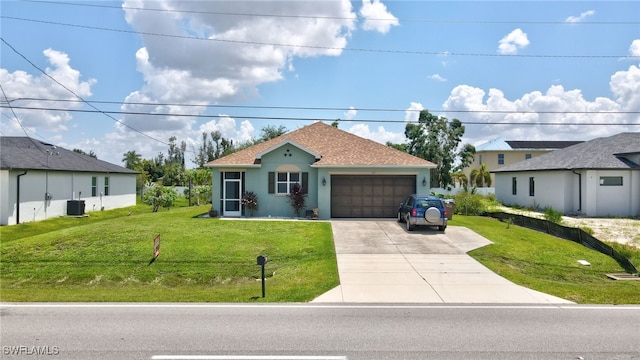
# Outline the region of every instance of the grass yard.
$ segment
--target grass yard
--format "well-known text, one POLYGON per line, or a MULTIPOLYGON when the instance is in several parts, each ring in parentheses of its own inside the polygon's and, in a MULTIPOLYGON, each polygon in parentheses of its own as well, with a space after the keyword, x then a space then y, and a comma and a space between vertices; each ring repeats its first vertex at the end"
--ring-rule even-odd
MULTIPOLYGON (((339 284, 331 227, 328 222, 223 220, 197 217, 208 210, 208 206, 171 208, 153 214, 145 204, 130 208, 92 213, 86 218, 59 218, 33 223, 0 227, 0 301, 179 302, 307 302, 339 284), (266 298, 261 298, 260 267, 256 265, 256 256, 268 254, 266 298), (153 240, 157 233, 161 235, 160 257, 152 264, 153 240)), ((518 284, 579 303, 606 304, 640 304, 640 281, 616 281, 608 279, 604 274, 624 272, 612 258, 575 243, 485 217, 456 215, 450 224, 467 227, 495 243, 473 251, 469 254, 500 275, 518 284), (588 260, 592 265, 587 267, 578 264, 577 260, 588 260)), ((638 266, 640 251, 630 248, 627 255, 638 266)))
POLYGON ((196 217, 208 210, 208 206, 179 208, 152 213, 144 206, 92 214, 90 218, 78 219, 61 218, 41 222, 0 228, 0 301, 59 301, 222 302, 245 302, 254 301, 287 302, 308 301, 338 285, 337 268, 330 224, 326 222, 222 220, 196 217), (261 298, 260 267, 256 265, 256 256, 267 253, 269 260, 266 266, 266 298, 261 298), (154 236, 161 234, 160 257, 151 264, 154 236))
MULTIPOLYGON (((640 281, 619 281, 611 280, 604 275, 608 273, 625 273, 615 260, 605 255, 570 241, 561 239, 536 231, 512 225, 507 228, 507 224, 491 218, 471 216, 464 216, 456 214, 450 224, 466 227, 494 242, 494 244, 469 252, 471 256, 498 274, 520 285, 579 303, 608 304, 640 304, 640 281), (587 260, 591 265, 586 267, 578 264, 577 260, 587 260)), ((640 251, 629 251, 633 262, 640 255, 640 251)))

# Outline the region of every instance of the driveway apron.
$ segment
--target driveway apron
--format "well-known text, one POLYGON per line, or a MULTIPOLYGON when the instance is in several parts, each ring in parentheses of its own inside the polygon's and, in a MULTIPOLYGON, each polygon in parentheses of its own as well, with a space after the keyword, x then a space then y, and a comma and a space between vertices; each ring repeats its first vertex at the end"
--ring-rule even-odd
POLYGON ((313 302, 397 303, 503 303, 536 304, 572 303, 566 300, 535 291, 515 284, 499 276, 466 254, 469 251, 490 244, 489 240, 464 227, 448 226, 445 234, 430 228, 418 228, 410 233, 400 224, 393 220, 380 219, 376 220, 331 220, 341 285, 316 298, 313 302))

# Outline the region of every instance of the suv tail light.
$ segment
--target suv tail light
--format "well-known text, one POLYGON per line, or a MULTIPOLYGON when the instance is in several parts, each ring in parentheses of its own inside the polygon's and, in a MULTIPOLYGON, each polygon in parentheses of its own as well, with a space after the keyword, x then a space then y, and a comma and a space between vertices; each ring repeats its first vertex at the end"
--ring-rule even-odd
POLYGON ((444 218, 447 218, 447 211, 448 210, 444 209, 443 214, 444 218))
POLYGON ((416 217, 417 215, 417 208, 416 210, 415 208, 411 210, 411 216, 416 217))

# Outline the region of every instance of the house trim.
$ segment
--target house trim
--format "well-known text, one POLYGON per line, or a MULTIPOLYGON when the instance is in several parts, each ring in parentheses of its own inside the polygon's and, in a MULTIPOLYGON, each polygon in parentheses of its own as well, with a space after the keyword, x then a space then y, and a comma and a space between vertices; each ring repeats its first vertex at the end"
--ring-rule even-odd
POLYGON ((261 160, 264 155, 276 150, 282 147, 287 145, 291 145, 311 155, 315 156, 316 159, 320 159, 322 156, 311 150, 291 140, 288 139, 284 141, 268 148, 258 153, 255 157, 257 160, 261 160))

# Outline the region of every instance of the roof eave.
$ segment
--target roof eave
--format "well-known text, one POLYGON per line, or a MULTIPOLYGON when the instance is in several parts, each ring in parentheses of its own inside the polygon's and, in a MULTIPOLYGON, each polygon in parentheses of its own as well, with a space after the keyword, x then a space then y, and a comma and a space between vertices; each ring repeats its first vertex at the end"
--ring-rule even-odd
POLYGON ((435 168, 437 165, 374 165, 376 164, 369 165, 365 165, 361 164, 357 165, 341 164, 337 165, 325 164, 314 164, 309 167, 316 168, 385 168, 389 169, 400 168, 415 168, 428 169, 435 168))

